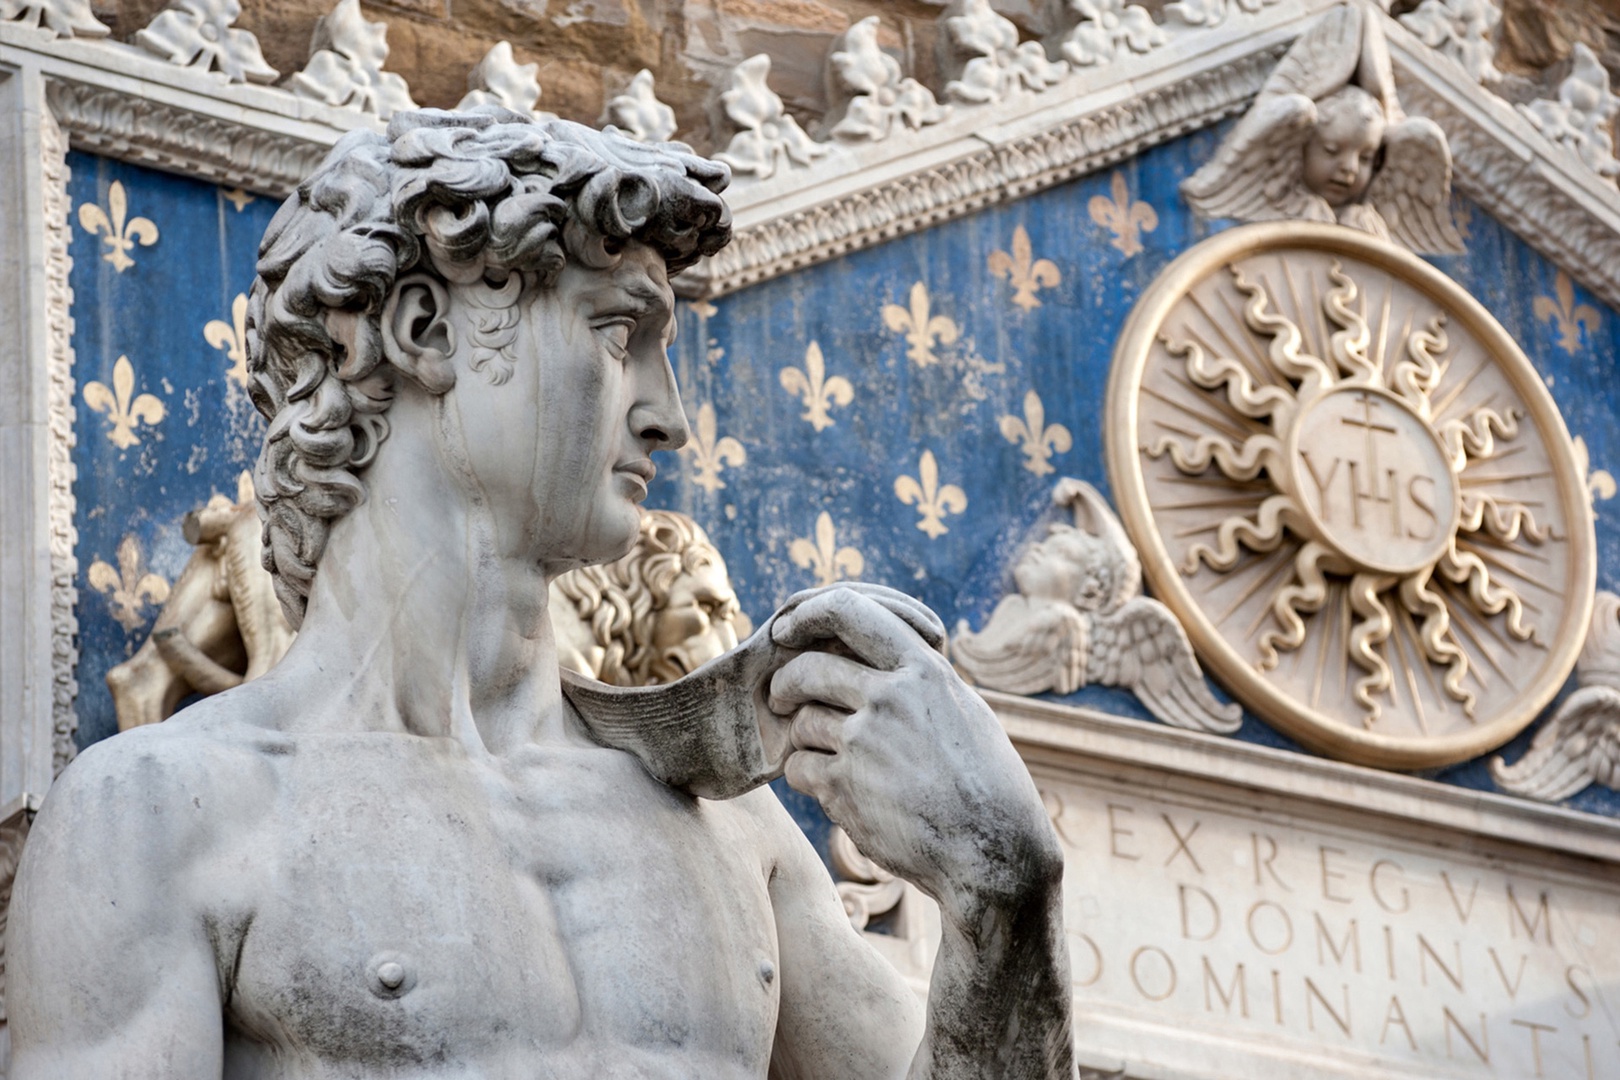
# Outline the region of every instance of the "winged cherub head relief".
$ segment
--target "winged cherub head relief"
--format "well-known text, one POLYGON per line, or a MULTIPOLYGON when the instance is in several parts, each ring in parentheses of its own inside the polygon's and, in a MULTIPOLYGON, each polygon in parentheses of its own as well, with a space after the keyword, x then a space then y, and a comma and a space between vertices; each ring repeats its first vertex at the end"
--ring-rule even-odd
POLYGON ((1086 483, 1064 477, 1054 488, 1053 503, 1073 511, 1074 523, 1053 523, 1020 553, 1011 573, 1018 592, 1003 597, 979 632, 960 622, 950 644, 952 660, 967 680, 985 688, 1020 694, 1051 692, 1065 696, 1091 683, 1130 689, 1155 716, 1169 725, 1228 734, 1240 725, 1239 709, 1218 701, 1207 688, 1185 632, 1165 605, 1141 595, 1143 574, 1138 556, 1123 526, 1099 492, 1086 483))
POLYGON ((1296 219, 1339 223, 1366 231, 1426 254, 1458 253, 1464 249, 1450 212, 1451 158, 1444 134, 1431 119, 1405 116, 1397 98, 1379 13, 1346 4, 1326 13, 1294 43, 1268 78, 1251 109, 1237 123, 1209 162, 1181 184, 1184 197, 1202 216, 1250 221, 1296 219))

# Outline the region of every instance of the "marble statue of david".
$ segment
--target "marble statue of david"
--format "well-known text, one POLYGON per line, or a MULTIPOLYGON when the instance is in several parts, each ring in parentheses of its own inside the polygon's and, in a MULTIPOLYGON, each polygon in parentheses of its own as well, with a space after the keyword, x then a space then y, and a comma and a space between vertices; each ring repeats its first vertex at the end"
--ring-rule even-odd
POLYGON ((560 677, 547 609, 549 578, 629 551, 656 453, 689 438, 667 352, 675 328, 669 275, 727 242, 726 170, 675 145, 647 146, 567 122, 419 111, 345 138, 277 214, 264 239, 248 316, 253 395, 269 426, 256 477, 275 587, 300 636, 269 675, 87 750, 52 788, 28 842, 13 897, 8 977, 15 1080, 458 1078, 489 1080, 879 1080, 883 1078, 1066 1078, 1075 1074, 1060 897, 1061 853, 1032 782, 992 715, 936 651, 938 620, 914 601, 879 588, 822 590, 796 598, 739 648, 681 681, 711 680, 672 723, 656 690, 628 702, 629 750, 612 748, 560 677), (944 933, 926 1005, 852 929, 820 860, 768 787, 708 799, 659 780, 662 757, 709 753, 684 735, 726 713, 744 707, 755 751, 772 723, 788 734, 777 771, 818 800, 869 856, 940 900, 944 933))

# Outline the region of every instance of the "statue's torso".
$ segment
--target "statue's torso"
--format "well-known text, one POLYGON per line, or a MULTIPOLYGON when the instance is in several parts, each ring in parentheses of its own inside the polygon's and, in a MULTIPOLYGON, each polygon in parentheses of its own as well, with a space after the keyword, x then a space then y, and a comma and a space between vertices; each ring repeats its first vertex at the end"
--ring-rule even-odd
POLYGON ((421 1077, 539 1078, 762 1078, 766 1072, 777 1006, 775 931, 767 887, 771 867, 758 818, 744 806, 693 800, 656 784, 627 754, 579 746, 531 747, 510 758, 475 761, 449 740, 370 734, 293 737, 293 752, 268 758, 262 808, 237 816, 252 832, 208 870, 219 885, 217 950, 226 995, 227 1078, 421 1077))

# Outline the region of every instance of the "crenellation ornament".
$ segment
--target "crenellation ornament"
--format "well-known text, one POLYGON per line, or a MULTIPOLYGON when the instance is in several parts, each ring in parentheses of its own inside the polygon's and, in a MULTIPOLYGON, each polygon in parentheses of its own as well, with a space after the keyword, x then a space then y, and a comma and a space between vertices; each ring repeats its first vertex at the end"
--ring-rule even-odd
POLYGON ((1108 468, 1121 512, 1155 592, 1183 622, 1206 665, 1251 710, 1317 751, 1363 764, 1414 770, 1462 761, 1506 743, 1552 700, 1575 662, 1590 611, 1596 561, 1591 507, 1570 437, 1541 378, 1506 331, 1457 283, 1399 248, 1339 226, 1271 223, 1238 228, 1201 243, 1169 266, 1139 302, 1120 337, 1109 387, 1108 468))

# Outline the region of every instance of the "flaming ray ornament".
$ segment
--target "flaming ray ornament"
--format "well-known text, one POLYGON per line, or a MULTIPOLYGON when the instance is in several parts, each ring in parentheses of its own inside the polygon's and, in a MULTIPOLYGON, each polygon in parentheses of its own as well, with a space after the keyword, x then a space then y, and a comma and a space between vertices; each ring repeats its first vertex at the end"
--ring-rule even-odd
POLYGON ((1333 226, 1265 225, 1243 228, 1201 244, 1168 269, 1138 307, 1121 340, 1110 392, 1110 468, 1115 490, 1156 592, 1181 619, 1206 662, 1249 707, 1315 748, 1364 763, 1413 768, 1466 759, 1511 739, 1550 698, 1572 667, 1589 609, 1595 561, 1591 519, 1571 441, 1536 373, 1500 326, 1456 284, 1394 246, 1333 226))

